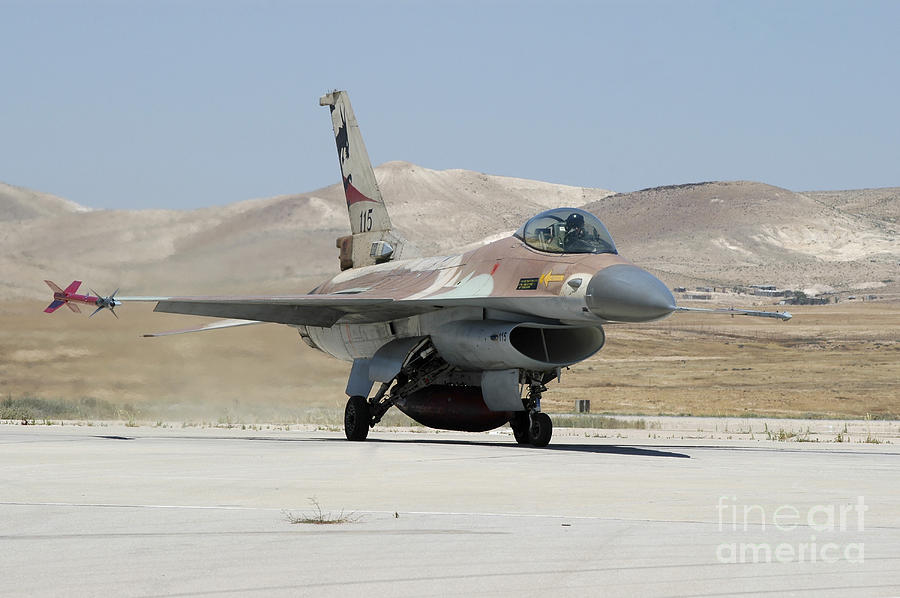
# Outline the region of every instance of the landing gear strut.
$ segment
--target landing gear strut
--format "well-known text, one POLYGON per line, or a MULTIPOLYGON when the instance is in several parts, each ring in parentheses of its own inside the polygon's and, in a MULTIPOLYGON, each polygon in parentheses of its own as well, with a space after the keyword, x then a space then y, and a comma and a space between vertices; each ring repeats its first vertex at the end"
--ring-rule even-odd
POLYGON ((451 368, 444 360, 440 359, 429 339, 424 339, 415 346, 405 358, 402 366, 396 376, 391 380, 382 384, 374 396, 368 398, 361 396, 352 396, 348 399, 345 410, 344 426, 347 439, 361 441, 366 439, 369 429, 381 421, 386 412, 401 398, 439 380, 451 368))

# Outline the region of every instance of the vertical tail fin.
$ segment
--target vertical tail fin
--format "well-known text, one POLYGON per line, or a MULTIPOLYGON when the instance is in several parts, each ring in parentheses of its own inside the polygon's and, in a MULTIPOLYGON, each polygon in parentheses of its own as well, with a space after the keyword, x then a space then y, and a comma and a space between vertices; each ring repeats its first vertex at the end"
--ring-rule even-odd
POLYGON ((344 190, 349 213, 352 237, 338 239, 338 246, 341 250, 341 269, 368 265, 383 262, 399 255, 399 241, 391 232, 391 223, 347 93, 343 91, 336 90, 320 98, 320 105, 329 107, 332 119, 344 190))
POLYGON ((320 98, 320 105, 329 107, 331 114, 346 200, 350 214, 351 229, 353 234, 369 232, 391 231, 391 224, 354 114, 347 93, 343 91, 335 91, 320 98))

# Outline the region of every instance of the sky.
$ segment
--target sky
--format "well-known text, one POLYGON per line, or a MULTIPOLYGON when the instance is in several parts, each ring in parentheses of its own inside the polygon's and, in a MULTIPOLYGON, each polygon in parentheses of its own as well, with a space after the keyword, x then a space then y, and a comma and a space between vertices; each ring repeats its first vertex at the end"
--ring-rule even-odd
POLYGON ((328 110, 318 106, 318 97, 335 88, 348 90, 373 164, 402 159, 433 169, 463 168, 486 173, 625 192, 654 186, 711 180, 756 180, 796 190, 900 186, 900 2, 758 1, 463 2, 83 1, 0 0, 0 181, 59 195, 95 209, 189 209, 321 188, 340 180, 328 110))

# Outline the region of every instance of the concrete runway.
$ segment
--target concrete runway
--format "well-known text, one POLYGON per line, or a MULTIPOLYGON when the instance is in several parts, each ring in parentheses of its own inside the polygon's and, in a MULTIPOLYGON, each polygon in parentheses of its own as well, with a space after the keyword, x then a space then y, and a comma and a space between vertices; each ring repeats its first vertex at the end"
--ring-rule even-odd
POLYGON ((727 595, 900 596, 900 444, 837 444, 755 441, 655 439, 646 431, 613 431, 619 438, 585 438, 583 430, 557 434, 548 449, 516 447, 509 434, 402 433, 375 430, 366 443, 349 443, 335 432, 1 425, 0 430, 0 596, 301 596, 475 596, 722 596, 727 595), (350 513, 352 522, 335 525, 291 524, 285 514, 310 515, 313 497, 327 514, 350 513))

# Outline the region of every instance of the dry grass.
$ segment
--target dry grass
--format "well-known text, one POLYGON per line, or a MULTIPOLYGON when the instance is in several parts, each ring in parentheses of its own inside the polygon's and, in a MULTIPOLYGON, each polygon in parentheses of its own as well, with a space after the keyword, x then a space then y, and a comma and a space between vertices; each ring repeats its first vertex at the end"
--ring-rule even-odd
POLYGON ((151 304, 127 304, 119 308, 119 321, 103 313, 92 318, 62 310, 53 314, 43 314, 43 302, 6 303, 0 312, 0 397, 81 400, 87 398, 132 407, 136 419, 251 421, 281 421, 306 420, 311 409, 342 409, 346 398, 343 393, 350 365, 303 346, 295 329, 278 325, 265 325, 160 338, 141 338, 141 333, 187 328, 209 319, 153 313, 151 304))
MULTIPOLYGON (((543 399, 546 411, 572 412, 575 398, 591 398, 593 412, 643 415, 672 414, 787 417, 898 418, 900 406, 900 305, 893 303, 841 303, 836 305, 792 308, 795 318, 788 323, 752 318, 679 314, 652 325, 607 326, 608 344, 597 356, 564 372, 562 384, 553 383, 543 399)), ((120 307, 120 321, 100 313, 95 319, 65 311, 44 315, 44 302, 4 303, 0 317, 0 397, 72 401, 74 405, 99 405, 128 410, 128 419, 143 421, 298 422, 330 424, 342 411, 348 365, 305 347, 293 329, 275 324, 154 339, 139 338, 141 333, 190 327, 207 319, 153 313, 148 305, 130 304, 120 307)))
POLYGON ((354 513, 346 513, 342 510, 337 514, 324 511, 315 497, 309 499, 313 509, 310 512, 295 516, 291 511, 283 511, 285 518, 289 523, 294 524, 331 525, 350 523, 354 523, 360 520, 361 516, 354 513))
POLYGON ((900 410, 900 304, 844 302, 836 305, 791 307, 794 319, 786 323, 755 318, 680 314, 648 326, 607 326, 607 346, 597 355, 564 373, 562 385, 553 384, 544 404, 552 410, 570 410, 575 399, 591 398, 594 413, 661 414, 678 415, 863 418, 868 414, 878 418, 899 418, 900 410))

